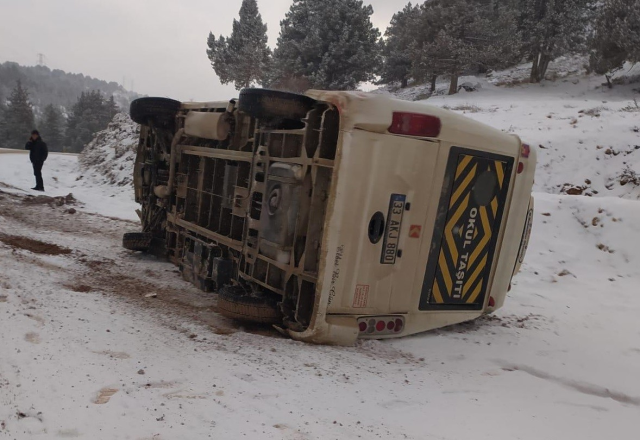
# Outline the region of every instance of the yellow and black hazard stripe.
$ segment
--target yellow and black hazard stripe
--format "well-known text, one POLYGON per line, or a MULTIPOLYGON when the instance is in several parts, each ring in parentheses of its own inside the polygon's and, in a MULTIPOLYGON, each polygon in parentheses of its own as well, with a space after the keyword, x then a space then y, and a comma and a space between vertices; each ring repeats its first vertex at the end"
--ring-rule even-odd
POLYGON ((450 152, 429 259, 425 274, 419 308, 423 310, 434 308, 456 308, 477 309, 482 307, 491 269, 491 264, 504 209, 514 158, 455 147, 450 152))

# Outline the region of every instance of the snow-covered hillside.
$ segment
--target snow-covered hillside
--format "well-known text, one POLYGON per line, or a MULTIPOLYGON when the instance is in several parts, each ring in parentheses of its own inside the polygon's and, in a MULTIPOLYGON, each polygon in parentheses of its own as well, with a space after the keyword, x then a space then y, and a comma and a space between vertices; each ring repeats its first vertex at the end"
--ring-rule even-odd
MULTIPOLYGON (((523 84, 512 87, 494 86, 495 79, 520 78, 522 71, 514 68, 515 72, 497 72, 490 78, 461 77, 460 83, 468 82, 480 87, 475 92, 462 91, 454 96, 437 95, 425 100, 426 104, 443 107, 519 136, 525 141, 538 148, 538 167, 535 190, 557 194, 566 192, 591 196, 625 197, 636 200, 640 198, 640 66, 628 72, 628 77, 637 80, 629 84, 620 84, 611 89, 602 86, 602 78, 588 75, 565 75, 567 70, 578 69, 574 61, 557 69, 562 79, 535 84, 523 84)), ((386 88, 377 93, 390 93, 405 99, 417 99, 424 91, 424 86, 391 92, 386 88)))
POLYGON ((106 129, 96 134, 93 139, 84 149, 80 156, 80 165, 86 179, 98 184, 106 184, 114 186, 130 186, 132 182, 133 165, 138 144, 139 126, 131 120, 128 114, 118 113, 106 129))

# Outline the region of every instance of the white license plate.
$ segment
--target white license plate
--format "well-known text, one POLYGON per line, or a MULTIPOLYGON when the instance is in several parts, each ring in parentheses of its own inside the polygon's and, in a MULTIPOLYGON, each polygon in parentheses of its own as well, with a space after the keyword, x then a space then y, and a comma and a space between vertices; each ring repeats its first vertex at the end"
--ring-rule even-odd
POLYGON ((402 220, 406 203, 406 195, 398 194, 392 194, 390 200, 388 213, 386 221, 385 232, 381 257, 381 264, 395 264, 397 258, 400 235, 402 220))

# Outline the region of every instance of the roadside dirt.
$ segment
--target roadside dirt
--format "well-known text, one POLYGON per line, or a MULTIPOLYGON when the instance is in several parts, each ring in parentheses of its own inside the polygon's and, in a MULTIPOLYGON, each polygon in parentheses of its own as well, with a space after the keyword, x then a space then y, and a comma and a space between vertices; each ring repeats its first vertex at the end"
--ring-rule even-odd
MULTIPOLYGON (((229 334, 240 330, 275 337, 282 337, 269 327, 248 326, 226 319, 217 313, 217 299, 215 294, 202 292, 183 279, 175 266, 154 257, 125 250, 121 247, 122 233, 136 229, 136 223, 78 211, 70 216, 67 205, 76 203, 72 196, 61 197, 21 196, 5 192, 0 189, 0 213, 4 221, 0 225, 0 245, 27 252, 17 252, 12 255, 26 265, 33 265, 56 272, 59 288, 90 295, 108 295, 143 309, 169 326, 181 329, 181 323, 195 323, 206 324, 217 334, 229 334), (63 256, 62 262, 47 260, 42 256, 63 256)), ((192 333, 184 330, 186 338, 192 333)))
POLYGON ((56 255, 63 255, 70 254, 71 250, 54 244, 19 236, 7 235, 0 232, 0 241, 14 248, 23 249, 37 254, 56 255))

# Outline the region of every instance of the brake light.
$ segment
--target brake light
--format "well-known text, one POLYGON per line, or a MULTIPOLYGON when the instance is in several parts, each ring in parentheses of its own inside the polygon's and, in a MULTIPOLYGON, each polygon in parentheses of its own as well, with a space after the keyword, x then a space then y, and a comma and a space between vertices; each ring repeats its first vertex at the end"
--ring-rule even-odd
POLYGON ((394 334, 399 334, 404 329, 404 318, 397 316, 377 316, 373 317, 364 317, 358 318, 358 326, 360 334, 366 336, 376 336, 394 334))
POLYGON ((523 162, 519 162, 517 168, 517 174, 521 174, 524 170, 524 164, 523 162))
POLYGON ((527 144, 521 144, 521 156, 525 158, 528 158, 530 154, 530 146, 527 144))
POLYGON ((422 137, 436 137, 439 135, 441 128, 441 120, 437 117, 430 115, 402 112, 393 112, 393 116, 392 123, 388 130, 390 133, 422 137))

